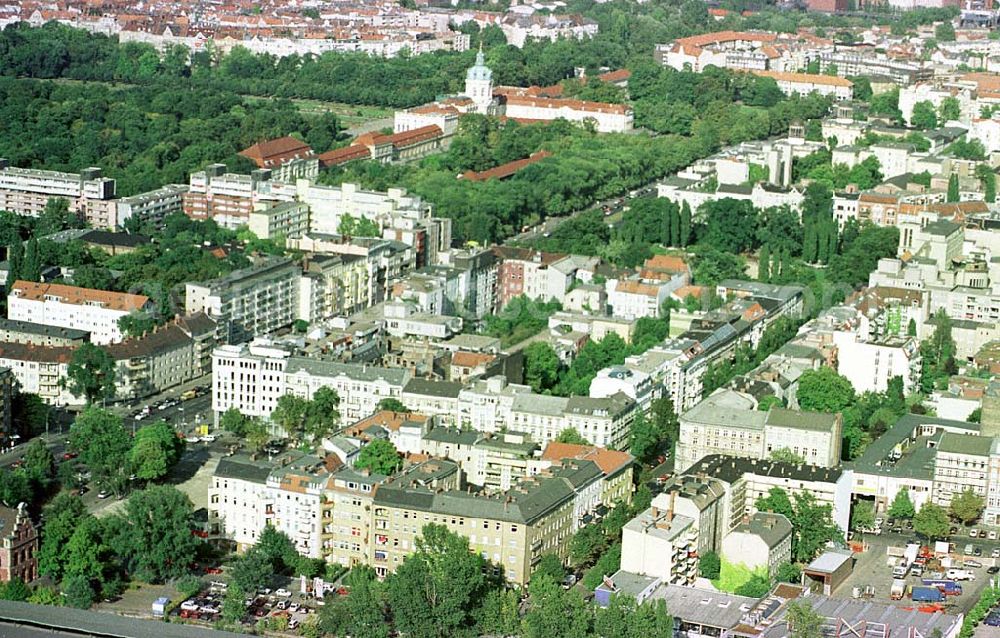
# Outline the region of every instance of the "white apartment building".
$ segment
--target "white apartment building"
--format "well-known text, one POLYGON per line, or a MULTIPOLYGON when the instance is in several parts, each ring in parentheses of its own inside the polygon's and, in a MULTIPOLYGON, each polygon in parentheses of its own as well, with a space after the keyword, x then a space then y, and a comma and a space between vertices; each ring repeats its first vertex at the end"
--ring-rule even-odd
POLYGON ((213 410, 217 418, 232 406, 245 415, 269 418, 281 396, 291 394, 310 400, 319 388, 328 387, 336 391, 340 399, 338 407, 342 425, 346 426, 374 413, 379 402, 386 398, 400 398, 403 388, 412 376, 408 370, 383 368, 364 364, 346 364, 290 355, 288 351, 262 340, 240 346, 221 346, 213 352, 213 410))
POLYGON ((153 305, 147 296, 105 291, 58 284, 43 284, 18 280, 12 287, 7 298, 9 319, 86 331, 91 334, 91 342, 100 345, 120 342, 124 337, 118 325, 118 320, 132 313, 145 313, 152 310, 153 305))
POLYGON ((621 392, 637 403, 638 407, 644 412, 648 411, 651 404, 659 395, 659 388, 655 386, 650 375, 640 371, 631 369, 625 366, 614 366, 600 370, 591 382, 589 389, 589 396, 593 398, 606 398, 621 392))
POLYGON ((582 101, 576 100, 509 95, 505 96, 504 113, 507 117, 518 119, 553 120, 561 118, 573 122, 593 122, 597 132, 620 133, 632 130, 634 122, 634 113, 628 105, 582 101))
MULTIPOLYGON (((573 428, 593 446, 621 449, 627 446, 632 423, 635 417, 636 403, 621 392, 605 399, 578 396, 558 397, 516 391, 518 386, 507 386, 510 409, 505 415, 506 407, 495 409, 494 415, 500 420, 490 423, 483 418, 484 431, 491 432, 507 429, 527 434, 534 441, 542 445, 557 438, 565 429, 573 428)), ((488 411, 477 405, 479 419, 485 416, 488 411)))
POLYGON ((116 200, 117 212, 117 222, 119 226, 124 225, 127 220, 134 217, 141 220, 157 223, 170 214, 183 212, 183 196, 188 190, 188 186, 180 184, 168 184, 158 189, 116 200))
POLYGON ((299 266, 289 259, 277 258, 267 258, 255 265, 206 282, 185 284, 185 306, 188 313, 202 312, 228 325, 228 342, 237 343, 268 334, 280 328, 291 325, 296 320, 299 307, 299 280, 301 273, 299 266))
POLYGON ((915 338, 905 337, 889 337, 875 341, 866 340, 856 331, 837 330, 833 334, 833 342, 837 348, 837 372, 848 379, 857 393, 885 391, 889 380, 896 376, 902 377, 905 389, 909 391, 914 389, 919 379, 920 367, 919 343, 915 338))
POLYGON ((68 365, 72 357, 73 347, 65 346, 48 347, 17 343, 0 343, 0 366, 10 370, 21 392, 35 394, 47 404, 59 406, 83 406, 86 397, 73 395, 66 385, 68 365))
POLYGON ((799 95, 804 96, 814 93, 826 96, 831 96, 838 100, 851 100, 853 96, 853 82, 844 78, 825 75, 774 71, 754 70, 753 73, 759 76, 774 79, 777 83, 779 89, 786 95, 799 95))
POLYGON ((383 227, 388 226, 393 216, 401 216, 419 219, 430 217, 430 205, 426 203, 418 196, 408 194, 404 188, 391 188, 384 192, 364 190, 355 184, 345 183, 335 187, 318 185, 307 180, 298 180, 296 186, 299 199, 311 208, 310 232, 333 235, 340 234, 340 228, 343 218, 348 215, 356 219, 365 218, 383 227))
POLYGON ((655 283, 629 279, 614 279, 607 282, 607 289, 608 303, 615 317, 631 320, 639 319, 644 317, 657 318, 661 317, 663 303, 668 297, 671 291, 669 284, 659 282, 655 283))
POLYGON ((50 198, 68 200, 70 211, 79 215, 95 228, 113 228, 119 225, 115 198, 116 180, 102 177, 100 168, 90 167, 78 173, 70 173, 10 167, 7 160, 0 158, 0 210, 6 210, 23 216, 38 217, 45 208, 50 198))
POLYGON ((269 170, 255 170, 250 175, 227 173, 225 164, 212 164, 204 170, 190 174, 188 191, 183 194, 183 212, 192 219, 201 220, 212 219, 225 228, 235 229, 248 223, 250 213, 260 206, 268 206, 278 202, 294 200, 296 195, 295 185, 272 180, 269 170))
POLYGON ((936 504, 946 507, 951 503, 952 498, 970 489, 986 501, 990 486, 990 476, 989 472, 993 442, 977 434, 945 432, 940 435, 934 457, 934 490, 931 498, 936 504))
POLYGON ((255 545, 268 520, 267 512, 273 507, 272 489, 266 483, 273 466, 269 460, 254 461, 245 456, 220 458, 208 489, 208 507, 210 518, 218 527, 218 531, 236 544, 237 551, 242 552, 255 545))
POLYGON ((627 572, 660 579, 664 582, 680 585, 692 585, 697 576, 698 562, 698 531, 693 518, 675 513, 669 494, 660 494, 655 497, 651 507, 624 525, 622 536, 621 569, 627 572))
POLYGON ((298 238, 309 231, 309 206, 302 202, 281 202, 273 205, 262 204, 248 215, 247 227, 260 239, 279 239, 298 238))

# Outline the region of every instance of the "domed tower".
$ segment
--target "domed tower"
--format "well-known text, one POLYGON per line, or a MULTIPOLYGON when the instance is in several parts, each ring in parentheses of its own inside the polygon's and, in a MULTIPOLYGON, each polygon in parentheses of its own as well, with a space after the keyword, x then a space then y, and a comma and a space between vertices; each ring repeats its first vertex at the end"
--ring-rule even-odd
POLYGON ((476 111, 480 113, 486 113, 493 99, 492 70, 486 66, 483 52, 481 46, 476 58, 475 65, 468 69, 465 82, 465 96, 473 100, 476 106, 476 111))

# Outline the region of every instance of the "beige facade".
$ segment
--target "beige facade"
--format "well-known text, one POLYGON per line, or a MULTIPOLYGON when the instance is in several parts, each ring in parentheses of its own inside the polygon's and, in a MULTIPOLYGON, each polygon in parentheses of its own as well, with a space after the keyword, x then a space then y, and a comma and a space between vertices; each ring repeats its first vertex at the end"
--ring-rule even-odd
MULTIPOLYGON (((406 556, 415 551, 423 527, 428 524, 439 524, 468 539, 472 550, 487 560, 512 584, 523 587, 530 579, 531 571, 545 553, 553 553, 565 561, 573 528, 574 490, 567 479, 543 476, 526 479, 505 494, 490 497, 473 494, 461 489, 461 484, 444 476, 425 480, 416 486, 412 485, 414 478, 420 476, 423 465, 380 486, 375 496, 371 548, 371 564, 379 575, 395 572, 406 556)), ((447 470, 446 462, 431 461, 441 472, 447 470)))

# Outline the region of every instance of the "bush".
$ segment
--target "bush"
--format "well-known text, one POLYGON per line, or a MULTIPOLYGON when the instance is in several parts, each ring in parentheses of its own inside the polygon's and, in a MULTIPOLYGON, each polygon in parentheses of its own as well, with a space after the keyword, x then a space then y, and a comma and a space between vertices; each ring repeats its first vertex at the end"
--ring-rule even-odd
POLYGON ((192 597, 200 591, 203 584, 199 577, 192 575, 188 575, 183 577, 182 577, 175 582, 175 587, 180 595, 185 599, 192 597))
POLYGON ((777 572, 777 580, 780 582, 793 583, 798 584, 801 580, 801 570, 797 565, 787 562, 780 565, 777 572))
POLYGON ((699 562, 699 567, 701 576, 710 580, 719 578, 721 567, 721 559, 717 553, 710 551, 702 555, 699 562))
POLYGON ((771 587, 771 583, 769 579, 759 574, 755 574, 752 578, 734 590, 736 595, 745 596, 755 598, 760 598, 768 594, 771 587))

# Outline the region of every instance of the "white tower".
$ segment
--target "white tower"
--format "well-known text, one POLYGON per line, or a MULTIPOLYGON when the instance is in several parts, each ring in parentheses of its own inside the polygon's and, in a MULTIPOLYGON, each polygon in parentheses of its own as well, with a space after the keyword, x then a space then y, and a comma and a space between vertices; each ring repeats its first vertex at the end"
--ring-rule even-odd
POLYGON ((474 65, 468 69, 465 84, 465 96, 471 99, 475 104, 476 112, 486 114, 493 98, 492 70, 485 65, 484 55, 481 46, 474 65))

